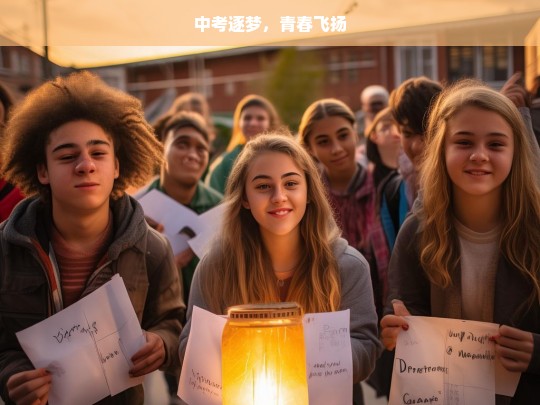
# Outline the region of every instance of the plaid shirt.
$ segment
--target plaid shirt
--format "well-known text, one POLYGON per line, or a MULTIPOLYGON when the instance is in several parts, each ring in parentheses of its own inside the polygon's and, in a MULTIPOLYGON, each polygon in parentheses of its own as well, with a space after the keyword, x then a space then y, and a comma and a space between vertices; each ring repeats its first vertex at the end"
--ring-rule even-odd
POLYGON ((346 193, 338 193, 329 188, 329 181, 325 172, 322 173, 322 178, 328 191, 330 202, 334 211, 335 217, 344 237, 350 245, 361 252, 376 271, 372 271, 372 275, 377 274, 379 280, 373 280, 374 288, 380 292, 375 291, 376 303, 378 309, 383 307, 387 294, 387 273, 390 254, 384 231, 376 210, 376 190, 372 175, 362 165, 358 164, 358 169, 349 186, 346 193))

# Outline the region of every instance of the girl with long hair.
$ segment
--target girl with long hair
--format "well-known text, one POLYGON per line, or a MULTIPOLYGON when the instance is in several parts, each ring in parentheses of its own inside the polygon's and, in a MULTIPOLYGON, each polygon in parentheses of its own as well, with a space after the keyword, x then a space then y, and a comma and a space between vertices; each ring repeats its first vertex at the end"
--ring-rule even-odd
POLYGON ((389 274, 389 302, 393 303, 393 314, 386 315, 381 322, 383 343, 389 351, 394 348, 399 331, 409 327, 402 315, 408 314, 473 320, 500 323, 499 333, 494 337, 497 355, 506 369, 522 373, 515 395, 511 400, 497 396, 497 404, 529 404, 540 392, 540 189, 534 169, 536 156, 532 153, 532 137, 528 134, 518 110, 508 98, 478 82, 467 80, 443 90, 430 115, 424 155, 420 171, 420 184, 423 191, 423 204, 416 207, 401 228, 391 258, 389 274))
POLYGON ((192 310, 194 305, 218 314, 225 314, 228 307, 233 305, 287 301, 296 301, 307 313, 335 311, 348 308, 351 312, 350 330, 353 360, 353 382, 358 383, 370 374, 378 357, 380 344, 377 337, 377 318, 373 301, 368 264, 362 255, 341 238, 316 167, 308 153, 290 136, 273 134, 260 136, 246 145, 236 162, 229 179, 225 196, 226 210, 220 236, 200 262, 193 278, 186 325, 181 335, 180 352, 183 357, 189 335, 192 310))
POLYGON ((233 117, 233 126, 231 138, 225 153, 214 161, 210 167, 206 179, 206 183, 218 192, 225 193, 226 183, 235 161, 246 143, 263 133, 275 130, 282 125, 277 112, 271 102, 262 96, 252 94, 246 96, 240 100, 236 107, 233 117))

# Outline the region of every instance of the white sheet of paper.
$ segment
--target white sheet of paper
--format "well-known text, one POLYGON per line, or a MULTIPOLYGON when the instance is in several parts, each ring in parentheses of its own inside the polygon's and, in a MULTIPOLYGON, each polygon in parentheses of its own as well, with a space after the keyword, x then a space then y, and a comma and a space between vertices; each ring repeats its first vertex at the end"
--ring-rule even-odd
POLYGON ((143 378, 130 378, 128 372, 131 365, 130 357, 146 342, 121 276, 115 275, 111 280, 87 296, 58 313, 37 324, 17 333, 17 337, 23 349, 36 369, 43 367, 52 373, 52 383, 48 402, 52 405, 91 404, 109 395, 114 395, 128 388, 142 383, 143 378))
POLYGON ((341 404, 352 404, 353 367, 350 334, 350 309, 338 312, 307 314, 303 317, 304 334, 306 349, 306 362, 308 382, 309 400, 310 405, 341 404))
POLYGON ((192 314, 190 335, 187 345, 179 383, 178 396, 190 405, 221 405, 221 338, 227 319, 195 306, 192 314))
POLYGON ((494 344, 488 338, 497 333, 498 325, 490 323, 430 317, 412 317, 406 317, 409 324, 409 331, 400 331, 398 337, 393 371, 389 405, 412 403, 432 403, 436 401, 450 405, 492 405, 495 401, 495 394, 504 390, 505 396, 514 394, 520 374, 500 369, 496 385, 496 370, 498 361, 494 351, 494 344))
POLYGON ((227 204, 221 204, 205 212, 199 216, 199 228, 196 236, 189 240, 188 243, 196 255, 200 258, 202 258, 208 249, 212 240, 221 228, 224 212, 227 204))
MULTIPOLYGON (((304 337, 306 349, 309 401, 310 405, 325 405, 329 403, 350 403, 352 399, 352 356, 350 342, 350 317, 349 310, 339 312, 311 314, 304 315, 304 337), (325 372, 320 376, 309 377, 309 373, 323 367, 325 372)), ((179 385, 178 394, 188 405, 221 405, 221 336, 227 319, 194 306, 189 340, 187 345, 179 385)))
POLYGON ((187 243, 190 237, 179 232, 185 227, 189 227, 197 234, 200 227, 199 222, 199 216, 193 211, 156 189, 152 189, 137 200, 143 208, 145 215, 164 226, 164 234, 168 239, 175 255, 183 251, 190 246, 187 243))

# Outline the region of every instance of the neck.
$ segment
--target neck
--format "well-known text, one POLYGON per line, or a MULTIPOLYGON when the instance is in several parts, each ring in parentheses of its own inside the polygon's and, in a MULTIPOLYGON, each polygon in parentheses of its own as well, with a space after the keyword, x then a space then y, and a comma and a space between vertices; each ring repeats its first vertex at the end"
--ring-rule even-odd
POLYGON ((263 236, 263 242, 267 251, 269 254, 275 276, 279 279, 285 279, 290 277, 293 275, 300 260, 300 249, 299 232, 297 232, 295 236, 288 235, 283 237, 279 236, 274 236, 271 241, 263 236))
POLYGON ((64 240, 73 245, 77 245, 83 247, 87 246, 92 243, 101 236, 106 229, 109 222, 110 210, 108 204, 98 210, 86 214, 78 212, 77 213, 67 212, 65 208, 59 209, 53 203, 53 221, 54 225, 64 240))
POLYGON ((395 149, 397 150, 393 150, 383 149, 379 148, 379 152, 381 160, 381 161, 385 166, 390 168, 393 169, 397 169, 399 166, 398 162, 400 151, 399 147, 395 149))
POLYGON ((459 221, 468 228, 476 232, 487 232, 495 228, 500 222, 501 201, 499 192, 497 196, 489 195, 479 197, 477 196, 467 196, 454 197, 453 203, 454 207, 454 214, 459 221))
POLYGON ((197 182, 193 185, 188 185, 180 183, 174 180, 167 176, 161 176, 160 185, 167 195, 179 203, 186 206, 190 204, 195 194, 197 187, 197 182))
POLYGON ((330 189, 339 192, 346 192, 352 180, 358 171, 358 167, 355 163, 354 170, 346 172, 338 173, 331 173, 327 171, 327 173, 330 189))

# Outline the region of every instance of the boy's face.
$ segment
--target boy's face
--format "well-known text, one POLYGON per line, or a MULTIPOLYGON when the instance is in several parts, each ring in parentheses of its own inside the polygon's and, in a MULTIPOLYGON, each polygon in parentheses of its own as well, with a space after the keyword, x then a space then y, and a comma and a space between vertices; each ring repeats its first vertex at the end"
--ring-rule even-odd
POLYGON ((195 186, 203 174, 208 164, 209 158, 209 145, 205 138, 194 127, 182 127, 168 132, 164 147, 164 155, 166 163, 162 175, 167 177, 175 183, 185 186, 195 186))
POLYGON ((108 210, 108 204, 114 181, 119 175, 119 161, 115 158, 113 142, 110 136, 98 125, 84 120, 67 122, 51 132, 46 149, 46 165, 38 165, 37 169, 39 182, 50 185, 52 202, 56 212, 89 212, 101 209, 108 210))

